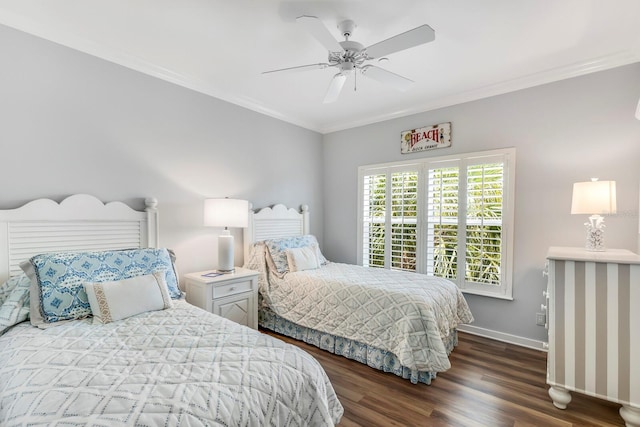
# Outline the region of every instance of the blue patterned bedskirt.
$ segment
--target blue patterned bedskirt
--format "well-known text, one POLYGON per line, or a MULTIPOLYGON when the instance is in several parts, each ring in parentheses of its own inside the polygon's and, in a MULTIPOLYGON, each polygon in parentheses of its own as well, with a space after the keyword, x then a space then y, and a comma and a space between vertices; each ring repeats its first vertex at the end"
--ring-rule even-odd
MULTIPOLYGON (((396 356, 390 352, 358 342, 298 325, 279 316, 266 307, 260 307, 259 312, 259 326, 307 343, 330 352, 359 362, 384 372, 390 372, 405 379, 409 379, 414 384, 420 383, 430 384, 432 379, 436 378, 436 373, 414 370, 401 365, 396 356)), ((444 344, 449 355, 458 342, 457 332, 453 329, 444 344)))

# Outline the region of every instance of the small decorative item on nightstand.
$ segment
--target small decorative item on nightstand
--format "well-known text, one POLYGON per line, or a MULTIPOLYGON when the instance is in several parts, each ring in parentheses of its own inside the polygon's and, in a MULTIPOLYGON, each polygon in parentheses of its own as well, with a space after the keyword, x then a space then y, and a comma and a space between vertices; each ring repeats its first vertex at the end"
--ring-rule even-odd
POLYGON ((237 267, 233 273, 217 275, 212 270, 186 274, 186 284, 187 302, 213 313, 254 329, 258 329, 258 315, 257 311, 258 289, 257 283, 259 272, 248 269, 237 267))

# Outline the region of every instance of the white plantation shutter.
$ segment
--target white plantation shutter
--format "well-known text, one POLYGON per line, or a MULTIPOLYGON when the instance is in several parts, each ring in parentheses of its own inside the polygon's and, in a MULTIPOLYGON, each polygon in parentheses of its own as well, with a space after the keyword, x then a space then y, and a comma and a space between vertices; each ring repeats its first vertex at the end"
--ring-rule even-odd
POLYGON ((513 206, 515 163, 515 149, 506 149, 488 152, 438 158, 429 158, 410 163, 399 162, 385 165, 359 167, 360 192, 358 237, 362 249, 357 255, 363 265, 413 271, 451 279, 465 292, 511 299, 512 291, 511 281, 513 240, 513 206))
POLYGON ((385 267, 385 227, 386 205, 386 174, 366 175, 363 180, 363 196, 360 198, 363 200, 362 219, 363 239, 361 240, 363 245, 363 252, 362 265, 369 267, 385 267))
POLYGON ((416 271, 416 246, 418 179, 418 171, 394 168, 385 168, 383 174, 378 170, 373 170, 363 175, 361 179, 361 219, 362 265, 369 267, 377 267, 416 271))
POLYGON ((427 230, 426 234, 427 240, 426 251, 427 261, 426 270, 427 274, 455 280, 457 276, 458 227, 459 191, 458 179, 460 169, 456 166, 428 169, 427 186, 427 230))
POLYGON ((504 163, 499 163, 469 165, 467 169, 467 204, 466 229, 465 280, 469 282, 495 286, 501 285, 502 244, 503 180, 504 172, 504 163))
POLYGON ((416 235, 417 219, 418 175, 417 170, 391 173, 391 231, 390 235, 391 239, 391 269, 414 271, 416 270, 416 247, 417 239, 416 235))

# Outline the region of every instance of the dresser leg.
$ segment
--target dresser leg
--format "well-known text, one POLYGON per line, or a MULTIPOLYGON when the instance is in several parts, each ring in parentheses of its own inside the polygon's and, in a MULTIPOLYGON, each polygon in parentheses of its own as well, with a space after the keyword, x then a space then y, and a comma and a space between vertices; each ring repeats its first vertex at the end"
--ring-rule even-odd
POLYGON ((571 400, 572 398, 570 394, 566 389, 559 387, 555 386, 551 386, 548 392, 553 402, 554 406, 560 409, 566 409, 567 405, 571 400))
POLYGON ((625 422, 627 427, 636 427, 640 426, 640 409, 632 407, 627 405, 623 405, 620 409, 619 412, 621 416, 625 422))

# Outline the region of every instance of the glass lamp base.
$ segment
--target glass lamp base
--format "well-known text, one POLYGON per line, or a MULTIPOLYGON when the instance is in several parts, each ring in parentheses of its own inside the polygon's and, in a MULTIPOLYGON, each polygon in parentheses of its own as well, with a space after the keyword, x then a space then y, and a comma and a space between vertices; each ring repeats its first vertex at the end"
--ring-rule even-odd
POLYGON ((593 227, 590 223, 586 223, 587 230, 586 235, 586 249, 589 251, 605 251, 604 240, 604 229, 603 231, 604 224, 599 227, 593 227))

